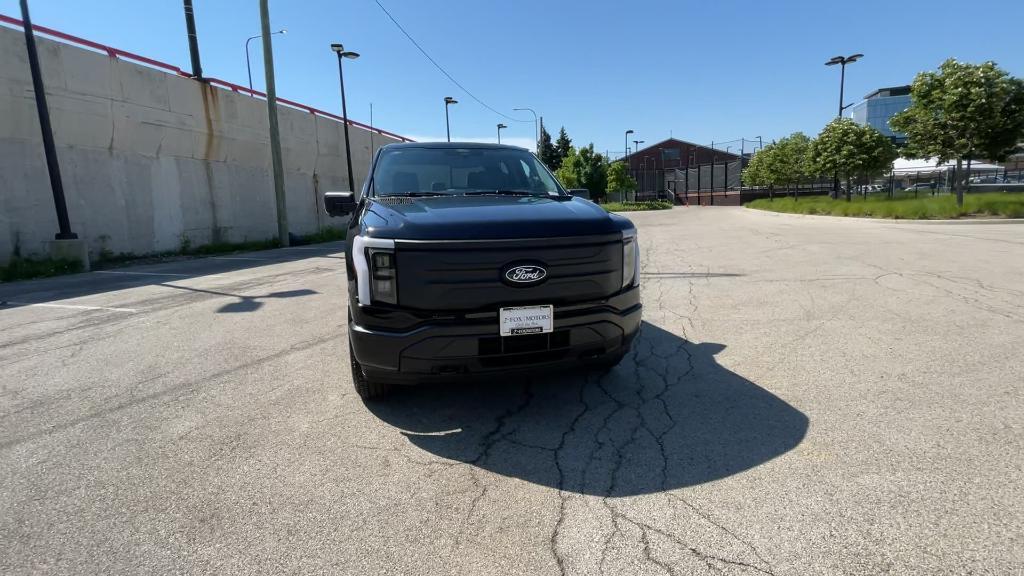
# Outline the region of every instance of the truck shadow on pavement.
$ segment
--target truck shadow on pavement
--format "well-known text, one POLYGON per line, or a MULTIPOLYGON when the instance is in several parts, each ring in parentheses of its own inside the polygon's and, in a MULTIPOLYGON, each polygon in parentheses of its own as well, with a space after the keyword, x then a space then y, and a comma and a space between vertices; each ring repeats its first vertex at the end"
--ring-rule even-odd
POLYGON ((607 375, 576 373, 512 382, 400 388, 385 402, 367 404, 371 411, 383 421, 398 428, 414 446, 445 459, 469 464, 498 474, 576 493, 614 497, 648 494, 704 483, 749 470, 793 449, 804 439, 809 420, 803 413, 762 388, 719 365, 713 357, 725 347, 717 344, 689 342, 646 321, 630 355, 607 375))

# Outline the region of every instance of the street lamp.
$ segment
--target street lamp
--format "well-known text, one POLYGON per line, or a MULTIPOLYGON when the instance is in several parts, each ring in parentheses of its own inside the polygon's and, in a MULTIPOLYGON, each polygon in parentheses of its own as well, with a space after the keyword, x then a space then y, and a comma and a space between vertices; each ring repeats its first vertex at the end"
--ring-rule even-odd
POLYGON ((344 85, 342 62, 343 58, 356 59, 360 56, 357 52, 346 51, 341 43, 331 43, 331 49, 337 54, 338 60, 339 76, 342 101, 343 122, 345 141, 348 178, 349 184, 351 191, 355 192, 355 185, 353 173, 351 154, 351 149, 349 135, 349 126, 347 116, 347 110, 344 85))
POLYGON ((642 140, 633 140, 634 144, 635 145, 633 149, 634 153, 638 152, 639 148, 639 144, 644 143, 646 142, 642 140))
POLYGON ((449 105, 458 103, 458 101, 453 98, 447 95, 444 99, 445 107, 446 125, 447 141, 451 143, 450 131, 449 114, 448 109, 449 105))
POLYGON ((502 123, 498 123, 500 124, 497 124, 497 140, 499 145, 501 142, 500 138, 501 130, 508 127, 504 124, 502 123))
POLYGON ((825 63, 826 66, 841 65, 841 71, 840 92, 839 101, 839 108, 837 117, 841 117, 843 110, 850 106, 844 106, 843 102, 844 98, 845 66, 858 60, 865 55, 858 53, 853 55, 845 57, 841 56, 835 56, 825 63))
POLYGON ((623 160, 627 163, 627 168, 629 165, 628 157, 629 155, 629 145, 628 147, 629 139, 629 135, 634 133, 634 130, 630 129, 625 131, 625 138, 624 147, 626 151, 626 155, 623 160))
MULTIPOLYGON (((246 40, 245 47, 247 67, 249 86, 250 91, 254 90, 252 81, 250 60, 249 49, 249 42, 254 39, 263 37, 261 35, 257 35, 250 37, 246 40)), ((270 33, 271 35, 280 34, 286 34, 287 30, 283 29, 278 31, 270 33)))
POLYGON ((524 107, 525 108, 514 108, 513 111, 529 111, 533 114, 534 118, 535 128, 535 134, 536 146, 537 154, 540 154, 540 134, 538 126, 538 115, 533 109, 524 107))
MULTIPOLYGON (((845 71, 845 65, 855 62, 862 57, 864 54, 858 53, 847 57, 839 56, 835 56, 825 63, 826 66, 841 65, 841 73, 839 103, 837 118, 841 118, 843 111, 847 106, 843 105, 844 97, 845 71)), ((832 198, 834 199, 838 197, 839 189, 838 170, 834 176, 832 198)))

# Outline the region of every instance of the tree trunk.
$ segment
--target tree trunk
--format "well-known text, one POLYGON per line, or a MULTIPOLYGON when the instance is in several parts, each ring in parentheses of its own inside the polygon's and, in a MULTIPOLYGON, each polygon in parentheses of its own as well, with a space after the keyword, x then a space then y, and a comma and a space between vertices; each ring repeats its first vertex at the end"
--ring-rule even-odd
POLYGON ((956 178, 956 189, 957 207, 963 208, 964 192, 963 188, 964 182, 962 171, 962 159, 957 157, 955 170, 956 178))
MULTIPOLYGON (((970 186, 972 156, 969 154, 967 161, 965 180, 965 192, 969 192, 970 186)), ((963 198, 961 197, 958 204, 959 207, 963 207, 963 198)))
POLYGON ((848 202, 852 201, 851 180, 849 176, 847 176, 846 181, 846 201, 848 202))

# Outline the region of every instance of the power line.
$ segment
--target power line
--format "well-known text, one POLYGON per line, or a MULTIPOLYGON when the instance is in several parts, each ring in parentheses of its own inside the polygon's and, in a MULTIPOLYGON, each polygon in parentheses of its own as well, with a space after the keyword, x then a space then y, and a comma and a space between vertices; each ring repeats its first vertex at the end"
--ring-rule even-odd
POLYGON ((383 5, 379 0, 373 0, 395 25, 420 52, 445 76, 474 100, 487 109, 502 117, 511 121, 526 123, 532 123, 534 120, 525 120, 514 118, 503 113, 490 106, 476 96, 461 84, 427 53, 423 47, 411 36, 383 5))

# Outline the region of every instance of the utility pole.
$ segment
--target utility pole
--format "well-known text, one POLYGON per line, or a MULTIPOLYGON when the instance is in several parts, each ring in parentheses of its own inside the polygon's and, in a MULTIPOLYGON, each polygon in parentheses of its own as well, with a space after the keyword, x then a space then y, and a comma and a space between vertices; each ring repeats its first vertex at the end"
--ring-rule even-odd
POLYGON ((260 7, 261 27, 266 84, 266 97, 269 121, 269 133, 276 205, 278 236, 280 245, 284 247, 289 246, 289 234, 282 158, 280 140, 276 98, 276 90, 272 46, 268 0, 260 0, 260 7))
POLYGON ((27 0, 21 0, 20 3, 26 46, 43 143, 44 151, 59 227, 59 231, 55 236, 55 240, 73 240, 79 238, 71 230, 58 159, 56 152, 43 82, 27 0))
POLYGON ((202 71, 196 30, 192 0, 183 0, 191 63, 193 77, 198 80, 202 80, 202 71))
POLYGON ((539 119, 538 144, 537 146, 538 148, 536 154, 538 158, 542 158, 543 152, 541 148, 541 143, 543 132, 544 134, 543 116, 540 116, 539 119))
POLYGON ((373 111, 373 103, 371 102, 369 103, 370 117, 370 128, 371 126, 370 135, 370 161, 372 165, 374 153, 374 136, 373 111))

